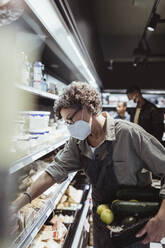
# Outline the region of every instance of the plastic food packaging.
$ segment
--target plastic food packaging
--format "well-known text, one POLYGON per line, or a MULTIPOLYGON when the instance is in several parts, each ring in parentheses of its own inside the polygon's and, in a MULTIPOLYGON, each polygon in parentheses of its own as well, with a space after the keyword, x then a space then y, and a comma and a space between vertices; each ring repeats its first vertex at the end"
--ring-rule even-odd
POLYGON ((19 113, 23 116, 24 116, 26 128, 27 131, 33 134, 43 134, 49 131, 48 124, 49 122, 50 112, 46 111, 24 111, 19 113))

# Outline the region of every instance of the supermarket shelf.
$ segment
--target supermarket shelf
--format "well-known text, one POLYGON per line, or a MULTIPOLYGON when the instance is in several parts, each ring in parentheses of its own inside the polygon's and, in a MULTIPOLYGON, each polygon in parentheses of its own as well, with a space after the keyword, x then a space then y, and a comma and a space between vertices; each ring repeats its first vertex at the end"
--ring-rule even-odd
MULTIPOLYGON (((117 104, 103 104, 102 107, 105 108, 116 108, 117 104)), ((133 107, 127 106, 127 108, 135 108, 133 107)))
POLYGON ((72 245, 71 247, 78 248, 79 246, 79 244, 80 240, 84 225, 85 225, 85 223, 88 212, 90 204, 90 201, 92 188, 90 186, 90 189, 87 196, 84 206, 79 222, 78 226, 77 226, 75 235, 73 240, 72 245))
MULTIPOLYGON (((115 104, 103 104, 102 107, 105 108, 116 108, 117 105, 115 104)), ((165 106, 159 105, 155 105, 159 108, 165 108, 165 106)), ((128 107, 126 108, 136 108, 134 107, 126 106, 128 107)))
POLYGON ((53 94, 39 90, 33 87, 28 86, 24 85, 16 84, 16 87, 22 90, 33 94, 36 95, 43 97, 48 98, 53 100, 58 99, 58 95, 53 94))
POLYGON ((22 158, 22 159, 17 160, 17 161, 12 164, 10 169, 9 170, 9 174, 12 174, 21 169, 27 165, 35 161, 40 158, 56 149, 61 146, 64 145, 69 138, 69 136, 65 138, 64 138, 57 142, 52 145, 42 149, 40 151, 33 153, 32 154, 22 158))
POLYGON ((159 104, 155 105, 159 108, 165 108, 165 105, 157 105, 159 104))
POLYGON ((64 193, 72 180, 76 174, 76 172, 74 172, 69 175, 67 180, 62 183, 58 191, 54 196, 54 197, 49 200, 44 210, 40 212, 42 213, 29 229, 24 231, 25 232, 21 234, 21 237, 18 237, 19 242, 16 240, 13 242, 11 247, 9 248, 26 248, 31 244, 33 240, 52 212, 55 208, 61 198, 61 197, 64 193))
MULTIPOLYGON (((165 90, 156 90, 156 89, 154 90, 150 89, 152 90, 146 89, 141 89, 141 93, 144 94, 157 94, 155 95, 165 94, 165 90)), ((126 93, 126 89, 106 89, 101 93, 108 93, 113 94, 111 93, 116 94, 120 94, 124 95, 123 94, 125 95, 126 93)))

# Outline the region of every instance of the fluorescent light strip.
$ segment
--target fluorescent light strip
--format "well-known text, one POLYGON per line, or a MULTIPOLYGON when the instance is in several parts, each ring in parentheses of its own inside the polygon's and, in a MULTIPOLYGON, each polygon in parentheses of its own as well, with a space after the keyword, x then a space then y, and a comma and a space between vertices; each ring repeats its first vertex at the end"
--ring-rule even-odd
POLYGON ((95 79, 88 68, 87 66, 86 70, 88 73, 90 77, 94 82, 95 80, 95 79))
POLYGON ((67 37, 67 38, 75 51, 80 60, 83 65, 83 66, 87 68, 87 66, 85 62, 80 54, 80 53, 77 48, 73 41, 73 40, 69 34, 67 37))
POLYGON ((85 68, 85 69, 88 74, 90 78, 90 80, 88 79, 91 84, 96 87, 98 87, 98 85, 96 83, 95 79, 92 74, 88 68, 88 67, 85 62, 81 55, 80 56, 80 51, 79 53, 78 49, 75 44, 71 36, 69 34, 67 37, 70 43, 74 49, 77 55, 85 68))

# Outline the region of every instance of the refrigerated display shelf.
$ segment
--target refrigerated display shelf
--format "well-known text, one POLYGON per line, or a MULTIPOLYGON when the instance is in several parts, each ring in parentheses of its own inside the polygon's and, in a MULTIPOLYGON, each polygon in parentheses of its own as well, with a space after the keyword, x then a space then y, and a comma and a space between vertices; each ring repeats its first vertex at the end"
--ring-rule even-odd
POLYGON ((42 212, 41 210, 41 214, 38 218, 31 226, 28 230, 24 230, 22 234, 21 232, 21 237, 18 237, 12 244, 10 248, 26 248, 30 245, 37 234, 48 218, 53 211, 64 193, 72 180, 76 174, 76 172, 74 172, 69 175, 67 180, 62 183, 57 193, 55 193, 54 197, 53 197, 47 202, 46 206, 42 212), (17 241, 18 240, 20 241, 17 241))
POLYGON ((84 225, 85 225, 86 219, 90 205, 90 201, 92 188, 90 187, 86 200, 84 204, 84 205, 81 216, 79 222, 78 226, 77 226, 75 234, 71 247, 78 248, 82 247, 81 246, 81 237, 84 225))
POLYGON ((40 90, 33 87, 28 86, 24 85, 16 84, 16 86, 17 88, 22 90, 26 92, 28 92, 32 94, 47 98, 54 100, 58 99, 58 95, 53 94, 46 92, 40 90))
MULTIPOLYGON (((116 108, 117 104, 118 103, 114 104, 103 104, 102 107, 105 108, 116 108)), ((127 108, 134 108, 136 107, 127 106, 127 108)))
POLYGON ((116 108, 116 104, 103 104, 102 107, 105 108, 116 108))
MULTIPOLYGON (((103 104, 102 107, 105 108, 116 108, 117 104, 103 104)), ((165 105, 155 105, 159 108, 165 108, 165 105)), ((136 107, 127 106, 127 108, 134 108, 136 107)))
POLYGON ((64 145, 69 138, 69 137, 70 136, 66 137, 55 143, 54 144, 44 148, 37 152, 31 154, 18 160, 12 164, 10 169, 9 170, 9 174, 12 174, 21 169, 27 165, 35 161, 40 158, 56 149, 61 146, 64 145))

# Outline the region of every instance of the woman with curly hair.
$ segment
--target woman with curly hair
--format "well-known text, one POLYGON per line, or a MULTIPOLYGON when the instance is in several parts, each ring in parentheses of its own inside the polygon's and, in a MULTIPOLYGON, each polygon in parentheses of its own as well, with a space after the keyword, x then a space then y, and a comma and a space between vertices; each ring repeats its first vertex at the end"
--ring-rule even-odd
MULTIPOLYGON (((138 125, 122 120, 115 120, 109 116, 107 112, 102 112, 101 102, 99 92, 88 84, 81 82, 72 82, 66 89, 54 106, 55 113, 58 118, 64 120, 71 135, 69 140, 62 151, 57 154, 54 161, 36 181, 31 186, 25 193, 23 197, 15 201, 13 208, 15 212, 33 199, 38 196, 55 183, 61 183, 67 179, 69 173, 80 170, 84 170, 92 185, 93 213, 93 222, 94 248, 112 248, 119 247, 112 240, 109 233, 100 219, 97 213, 97 207, 101 204, 110 204, 116 197, 116 193, 118 189, 124 186, 136 186, 145 187, 151 185, 151 179, 149 171, 163 177, 165 176, 165 149, 157 140, 138 125)), ((165 235, 165 185, 162 185, 160 192, 160 197, 162 197, 162 202, 159 210, 155 216, 149 220, 133 239, 134 244, 130 238, 125 239, 125 244, 121 243, 120 247, 138 248, 149 247, 149 242, 159 242, 165 235)))

